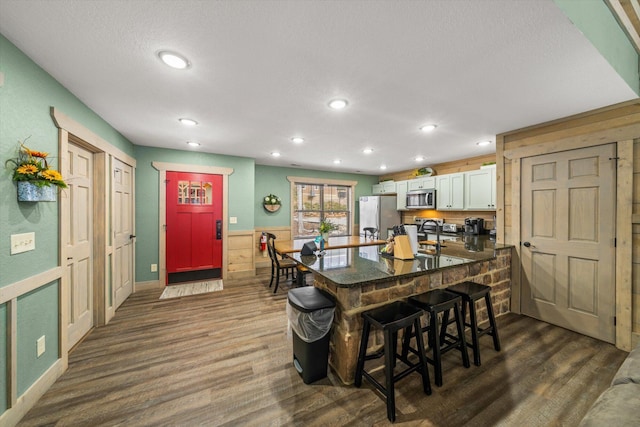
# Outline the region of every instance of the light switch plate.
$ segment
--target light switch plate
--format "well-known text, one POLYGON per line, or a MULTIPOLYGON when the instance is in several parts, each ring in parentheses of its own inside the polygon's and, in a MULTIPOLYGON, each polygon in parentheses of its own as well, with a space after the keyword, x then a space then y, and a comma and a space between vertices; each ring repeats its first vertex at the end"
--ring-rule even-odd
POLYGON ((37 357, 40 357, 46 350, 46 339, 44 335, 37 340, 37 357))
POLYGON ((237 217, 230 217, 229 222, 231 224, 237 224, 237 217))
POLYGON ((29 233, 15 234, 11 235, 11 243, 10 254, 12 255, 28 251, 35 250, 35 235, 34 231, 29 233))

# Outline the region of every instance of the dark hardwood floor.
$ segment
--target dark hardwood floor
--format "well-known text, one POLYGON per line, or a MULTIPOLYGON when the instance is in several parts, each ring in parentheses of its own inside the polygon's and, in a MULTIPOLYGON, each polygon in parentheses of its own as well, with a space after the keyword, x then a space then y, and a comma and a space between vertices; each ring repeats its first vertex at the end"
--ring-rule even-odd
MULTIPOLYGON (((342 384, 333 374, 312 385, 305 385, 292 365, 292 345, 285 312, 287 284, 274 296, 267 287, 268 278, 261 277, 254 279, 226 281, 222 292, 159 301, 161 290, 143 291, 134 294, 122 305, 109 325, 93 331, 71 354, 69 368, 23 419, 19 426, 282 426, 359 426, 388 425, 384 400, 365 380, 361 389, 342 384)), ((434 387, 431 397, 422 392, 420 376, 414 373, 398 383, 396 392, 397 424, 416 426, 575 426, 598 396, 607 386, 626 354, 613 346, 524 316, 510 314, 497 319, 503 350, 495 353, 490 336, 482 338, 482 366, 464 369, 456 351, 444 355, 444 386, 434 387)))

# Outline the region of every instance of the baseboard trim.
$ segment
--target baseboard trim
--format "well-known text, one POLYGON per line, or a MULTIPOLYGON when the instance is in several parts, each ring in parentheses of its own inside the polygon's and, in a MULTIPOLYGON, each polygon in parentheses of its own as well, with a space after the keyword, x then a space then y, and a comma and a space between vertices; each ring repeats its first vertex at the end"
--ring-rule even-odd
POLYGON ((136 282, 134 292, 144 290, 156 289, 160 289, 164 287, 164 285, 161 280, 154 280, 152 281, 136 282))
POLYGON ((0 417, 0 425, 12 427, 16 425, 65 371, 67 367, 62 359, 58 359, 23 395, 18 398, 14 406, 6 410, 0 417))
POLYGON ((253 277, 255 276, 255 270, 244 270, 242 271, 232 272, 228 272, 227 278, 231 279, 240 279, 244 278, 253 277))

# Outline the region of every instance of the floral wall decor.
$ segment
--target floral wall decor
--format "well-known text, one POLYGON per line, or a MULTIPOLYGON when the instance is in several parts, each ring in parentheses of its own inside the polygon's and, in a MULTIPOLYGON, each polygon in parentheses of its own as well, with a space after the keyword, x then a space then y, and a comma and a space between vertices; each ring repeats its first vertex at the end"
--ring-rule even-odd
POLYGON ((66 188, 67 186, 60 172, 51 168, 47 161, 48 153, 31 149, 24 145, 24 142, 20 142, 17 158, 7 160, 6 165, 13 167, 13 172, 12 179, 18 183, 18 201, 55 201, 55 197, 57 188, 66 188))
POLYGON ((270 212, 275 212, 280 209, 281 204, 281 202, 280 198, 272 194, 269 194, 263 198, 263 205, 266 210, 270 212))

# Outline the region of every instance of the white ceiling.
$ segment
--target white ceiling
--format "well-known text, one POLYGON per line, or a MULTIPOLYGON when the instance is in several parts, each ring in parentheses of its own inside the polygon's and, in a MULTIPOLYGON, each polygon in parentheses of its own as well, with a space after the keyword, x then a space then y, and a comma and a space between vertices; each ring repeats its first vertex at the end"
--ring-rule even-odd
POLYGON ((635 93, 551 0, 423 0, 333 0, 134 0, 0 0, 0 32, 134 144, 251 157, 259 164, 364 173, 377 175, 495 152, 494 144, 481 148, 476 143, 504 132, 635 98, 635 93), (166 49, 183 53, 193 64, 188 70, 174 70, 161 63, 155 52, 166 49), (327 109, 327 102, 336 96, 350 100, 348 108, 339 112, 327 109), (184 127, 176 119, 187 116, 200 122, 197 127, 184 127), (429 135, 419 132, 418 126, 435 122, 439 127, 429 135), (289 138, 300 135, 307 141, 295 146, 289 138), (185 145, 188 140, 202 143, 196 150, 185 145), (420 164, 412 159, 418 154, 428 158, 420 164), (374 154, 362 155, 364 147, 373 147, 374 154), (277 160, 269 156, 274 150, 283 153, 277 160))

